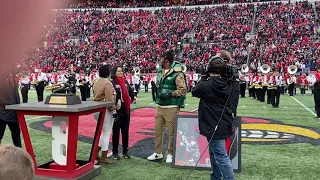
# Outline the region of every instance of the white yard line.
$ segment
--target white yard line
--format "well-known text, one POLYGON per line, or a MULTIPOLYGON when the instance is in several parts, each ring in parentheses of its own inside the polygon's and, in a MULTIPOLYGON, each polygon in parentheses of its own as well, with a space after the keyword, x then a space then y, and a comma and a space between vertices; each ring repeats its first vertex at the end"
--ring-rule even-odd
POLYGON ((316 116, 317 116, 315 112, 314 112, 303 104, 298 100, 294 97, 292 96, 290 97, 293 99, 302 106, 313 115, 316 116))
POLYGON ((138 96, 137 100, 140 101, 138 100, 150 99, 152 97, 139 98, 138 96))

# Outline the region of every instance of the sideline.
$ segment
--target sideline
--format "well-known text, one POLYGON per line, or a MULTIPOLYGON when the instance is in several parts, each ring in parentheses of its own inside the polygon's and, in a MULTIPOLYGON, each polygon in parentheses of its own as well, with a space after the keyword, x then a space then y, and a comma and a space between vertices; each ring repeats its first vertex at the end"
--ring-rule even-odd
POLYGON ((315 116, 317 116, 315 112, 314 112, 303 104, 298 100, 294 97, 293 96, 289 96, 302 106, 308 111, 315 116))

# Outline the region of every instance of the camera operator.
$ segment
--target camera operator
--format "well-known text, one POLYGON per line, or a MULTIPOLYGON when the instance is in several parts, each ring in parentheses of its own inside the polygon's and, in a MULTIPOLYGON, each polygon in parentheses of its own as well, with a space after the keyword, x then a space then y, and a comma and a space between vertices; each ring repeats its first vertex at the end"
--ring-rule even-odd
MULTIPOLYGON (((230 98, 231 102, 231 107, 233 115, 233 117, 235 117, 237 113, 237 107, 239 102, 240 88, 240 82, 239 78, 238 73, 236 70, 236 68, 233 68, 233 72, 232 76, 233 76, 231 80, 232 86, 232 90, 230 98)), ((223 50, 219 52, 215 55, 222 58, 224 62, 228 62, 231 60, 231 56, 230 52, 223 50)))
POLYGON ((234 180, 234 175, 231 161, 226 151, 226 139, 233 134, 233 126, 234 116, 236 113, 236 109, 239 98, 239 89, 235 90, 233 89, 238 88, 239 82, 236 81, 236 72, 228 70, 225 60, 230 59, 230 53, 224 51, 219 53, 210 60, 206 68, 206 75, 203 75, 200 80, 192 90, 192 95, 196 97, 200 98, 199 106, 198 110, 199 114, 199 124, 200 134, 207 137, 211 164, 213 172, 211 175, 211 179, 219 179, 230 180, 234 180), (235 85, 238 87, 233 87, 235 85))

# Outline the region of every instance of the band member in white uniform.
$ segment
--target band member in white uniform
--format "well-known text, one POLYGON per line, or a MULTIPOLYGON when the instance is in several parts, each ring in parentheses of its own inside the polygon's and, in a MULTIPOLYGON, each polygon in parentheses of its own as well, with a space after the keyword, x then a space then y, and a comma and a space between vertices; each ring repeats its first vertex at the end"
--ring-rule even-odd
POLYGON ((21 91, 22 99, 23 103, 28 103, 28 94, 30 82, 30 80, 28 76, 24 75, 20 81, 21 91))
POLYGON ((282 76, 280 76, 278 72, 274 72, 274 75, 270 77, 269 83, 271 87, 268 89, 270 89, 271 97, 271 103, 273 108, 279 108, 280 99, 280 95, 281 89, 280 87, 282 83, 282 76))
POLYGON ((138 93, 139 93, 140 87, 140 77, 138 75, 134 75, 133 78, 133 82, 134 88, 136 95, 135 93, 136 97, 138 93))
POLYGON ((294 75, 290 75, 290 76, 287 80, 288 86, 289 96, 293 96, 295 86, 296 82, 296 77, 294 75))
POLYGON ((38 84, 36 86, 36 90, 38 99, 38 103, 39 102, 43 101, 43 94, 45 87, 45 82, 48 81, 47 75, 45 73, 41 72, 40 73, 38 77, 38 84))

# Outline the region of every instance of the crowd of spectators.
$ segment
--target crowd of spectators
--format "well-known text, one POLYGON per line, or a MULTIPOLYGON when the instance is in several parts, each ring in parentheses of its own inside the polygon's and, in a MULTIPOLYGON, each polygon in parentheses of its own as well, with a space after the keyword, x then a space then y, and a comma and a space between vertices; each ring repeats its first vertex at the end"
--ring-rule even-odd
POLYGON ((257 35, 257 39, 254 43, 251 54, 251 58, 254 63, 253 64, 257 67, 265 63, 270 65, 276 69, 285 71, 289 65, 297 65, 300 70, 314 70, 315 66, 317 63, 320 51, 318 49, 319 45, 317 29, 317 24, 316 15, 312 7, 312 4, 307 2, 297 2, 292 4, 272 3, 259 5, 257 9, 255 25, 255 31, 257 35))
POLYGON ((240 3, 261 2, 274 1, 272 0, 155 0, 103 0, 84 0, 86 1, 81 1, 77 3, 70 5, 70 8, 127 8, 148 7, 158 7, 177 6, 187 6, 206 5, 221 4, 240 3))
POLYGON ((102 11, 98 10, 70 11, 63 10, 55 12, 55 19, 49 24, 45 26, 44 43, 36 48, 26 56, 23 66, 25 70, 32 71, 39 68, 46 72, 65 70, 72 62, 76 72, 87 72, 96 70, 100 64, 107 63, 113 66, 121 63, 128 72, 134 67, 139 67, 143 73, 154 72, 161 55, 166 49, 175 49, 178 55, 177 60, 185 63, 189 71, 200 72, 211 55, 222 49, 230 50, 233 55, 233 63, 239 67, 244 63, 252 62, 251 70, 258 69, 262 64, 266 63, 280 70, 284 70, 293 63, 302 69, 313 69, 318 60, 320 52, 317 29, 317 18, 310 2, 299 2, 291 4, 276 3, 258 4, 256 8, 256 15, 254 20, 255 8, 253 4, 245 4, 232 6, 224 5, 202 9, 198 8, 187 9, 183 8, 163 9, 155 11, 102 11), (256 34, 256 38, 246 38, 249 33, 256 34))

